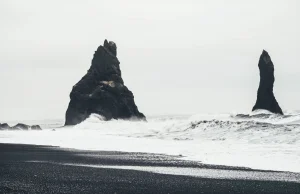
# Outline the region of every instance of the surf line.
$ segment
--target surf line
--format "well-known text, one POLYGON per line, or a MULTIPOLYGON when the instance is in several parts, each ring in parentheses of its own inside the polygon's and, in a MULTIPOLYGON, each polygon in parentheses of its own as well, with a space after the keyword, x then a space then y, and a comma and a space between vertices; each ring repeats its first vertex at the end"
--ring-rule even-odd
POLYGON ((80 167, 108 169, 130 170, 147 172, 151 173, 173 175, 188 176, 192 177, 205 178, 221 179, 242 180, 253 180, 276 181, 280 181, 293 182, 300 183, 300 174, 296 173, 283 172, 263 171, 257 171, 241 170, 211 169, 207 168, 177 167, 171 166, 173 167, 159 166, 139 166, 131 165, 133 166, 127 165, 100 165, 76 163, 67 163, 44 161, 40 161, 32 160, 25 162, 32 163, 40 163, 58 165, 80 167))

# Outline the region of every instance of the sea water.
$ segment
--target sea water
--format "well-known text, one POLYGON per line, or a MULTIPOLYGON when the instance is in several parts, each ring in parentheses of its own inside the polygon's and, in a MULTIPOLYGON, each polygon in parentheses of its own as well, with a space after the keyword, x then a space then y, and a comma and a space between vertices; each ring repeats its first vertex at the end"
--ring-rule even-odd
POLYGON ((155 153, 182 156, 181 159, 198 161, 202 163, 233 166, 248 167, 256 169, 300 172, 300 113, 296 111, 285 112, 285 115, 270 114, 272 113, 260 110, 249 114, 203 114, 188 116, 173 115, 148 117, 147 122, 143 121, 127 120, 119 120, 103 121, 101 116, 93 114, 85 121, 75 126, 69 127, 61 127, 63 124, 63 120, 32 121, 26 124, 41 124, 43 131, 10 131, 6 130, 0 131, 0 143, 15 143, 58 146, 66 148, 72 148, 86 150, 138 152, 155 153))

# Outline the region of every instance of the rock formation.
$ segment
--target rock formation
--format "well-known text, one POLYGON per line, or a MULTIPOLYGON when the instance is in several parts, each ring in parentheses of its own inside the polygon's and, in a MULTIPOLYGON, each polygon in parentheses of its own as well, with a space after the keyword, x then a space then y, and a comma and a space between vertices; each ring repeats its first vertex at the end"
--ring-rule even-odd
POLYGON ((260 57, 258 66, 260 71, 260 82, 257 94, 257 99, 256 103, 253 108, 252 111, 259 109, 264 109, 274 113, 281 114, 283 114, 282 110, 279 105, 274 96, 273 91, 273 87, 275 79, 274 76, 274 66, 268 53, 264 50, 263 51, 260 57))
POLYGON ((2 123, 2 125, 0 122, 0 130, 10 129, 10 126, 6 123, 2 123))
POLYGON ((38 125, 32 125, 32 126, 20 123, 19 123, 16 125, 12 127, 11 127, 6 123, 1 124, 0 122, 0 130, 42 130, 40 126, 38 125))
POLYGON ((95 113, 103 116, 105 120, 116 119, 126 119, 133 118, 145 120, 145 116, 139 112, 137 106, 135 105, 133 93, 125 86, 121 75, 121 71, 119 65, 120 63, 117 57, 117 48, 114 42, 105 40, 103 46, 99 46, 93 57, 91 66, 86 74, 73 88, 70 94, 70 102, 66 114, 66 120, 65 125, 75 125, 86 119, 90 114, 95 113))
POLYGON ((29 130, 30 126, 25 124, 18 123, 18 124, 12 127, 12 129, 19 130, 29 130))

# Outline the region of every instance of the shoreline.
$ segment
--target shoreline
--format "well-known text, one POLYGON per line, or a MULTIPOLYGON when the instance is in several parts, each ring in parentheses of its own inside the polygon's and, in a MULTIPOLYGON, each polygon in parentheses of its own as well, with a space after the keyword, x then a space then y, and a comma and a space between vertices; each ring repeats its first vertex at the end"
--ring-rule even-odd
POLYGON ((203 164, 191 161, 180 160, 178 157, 159 154, 136 153, 124 152, 98 151, 91 151, 70 149, 66 149, 58 147, 21 144, 0 144, 0 192, 3 193, 300 193, 300 173, 265 171, 236 167, 232 167, 203 164))

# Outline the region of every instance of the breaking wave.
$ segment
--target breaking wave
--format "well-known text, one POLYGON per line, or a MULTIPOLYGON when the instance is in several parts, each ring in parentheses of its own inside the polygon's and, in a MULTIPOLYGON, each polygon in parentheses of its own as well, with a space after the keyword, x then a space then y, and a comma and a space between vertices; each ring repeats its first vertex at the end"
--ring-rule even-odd
POLYGON ((165 116, 155 117, 148 119, 148 122, 127 121, 121 120, 103 121, 99 115, 91 115, 86 121, 74 127, 77 129, 92 130, 99 130, 99 132, 108 135, 113 135, 140 138, 153 138, 179 140, 201 140, 224 141, 229 140, 246 141, 252 143, 284 143, 289 144, 300 143, 300 114, 295 112, 284 115, 273 114, 267 111, 260 110, 249 114, 223 114, 215 115, 209 114, 203 115, 195 115, 190 117, 184 116, 165 116))
MULTIPOLYGON (((101 116, 93 114, 85 121, 73 127, 50 128, 39 131, 0 131, 0 142, 5 143, 16 143, 59 146, 67 148, 90 150, 160 153, 158 154, 180 155, 184 159, 198 161, 204 163, 224 165, 248 167, 258 169, 300 172, 300 114, 297 112, 286 112, 285 115, 278 115, 265 111, 256 111, 249 114, 201 114, 190 116, 167 116, 149 117, 147 122, 134 120, 130 121, 120 120, 103 121, 101 116)), ((51 126, 47 120, 46 126, 51 126)), ((55 122, 56 127, 58 122, 55 122)))

